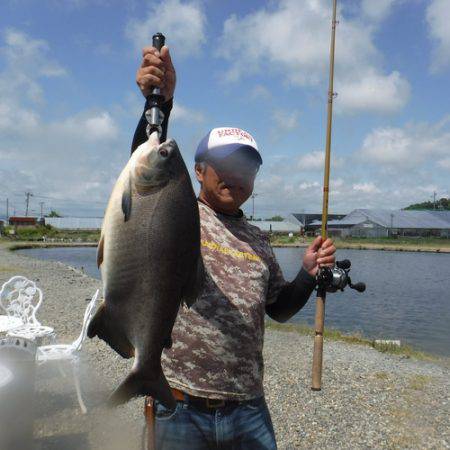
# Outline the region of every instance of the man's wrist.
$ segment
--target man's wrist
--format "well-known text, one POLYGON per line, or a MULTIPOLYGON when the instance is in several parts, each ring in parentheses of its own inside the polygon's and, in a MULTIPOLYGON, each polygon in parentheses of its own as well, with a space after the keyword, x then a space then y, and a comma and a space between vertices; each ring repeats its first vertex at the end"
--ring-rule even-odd
POLYGON ((299 280, 301 280, 306 283, 309 284, 316 284, 316 276, 311 274, 302 266, 300 271, 298 275, 299 280))
MULTIPOLYGON (((171 98, 165 101, 161 104, 161 109, 164 113, 171 110, 173 106, 173 97, 171 97, 171 98)), ((145 104, 145 110, 149 109, 150 105, 149 102, 149 98, 147 98, 145 104)))

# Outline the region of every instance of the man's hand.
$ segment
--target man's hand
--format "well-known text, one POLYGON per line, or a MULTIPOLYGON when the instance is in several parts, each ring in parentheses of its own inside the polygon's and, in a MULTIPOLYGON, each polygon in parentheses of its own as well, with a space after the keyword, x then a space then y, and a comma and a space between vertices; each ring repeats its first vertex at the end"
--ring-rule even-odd
POLYGON ((176 82, 176 74, 175 69, 172 63, 168 47, 163 46, 160 53, 155 47, 145 47, 142 51, 143 57, 141 65, 136 74, 136 81, 144 97, 147 97, 151 92, 151 87, 160 87, 162 95, 164 95, 166 101, 172 98, 174 94, 176 82))
POLYGON ((328 238, 322 244, 322 237, 318 236, 313 242, 306 250, 303 259, 303 268, 312 276, 316 276, 320 266, 326 266, 333 267, 335 262, 335 256, 334 254, 336 250, 332 239, 328 238))

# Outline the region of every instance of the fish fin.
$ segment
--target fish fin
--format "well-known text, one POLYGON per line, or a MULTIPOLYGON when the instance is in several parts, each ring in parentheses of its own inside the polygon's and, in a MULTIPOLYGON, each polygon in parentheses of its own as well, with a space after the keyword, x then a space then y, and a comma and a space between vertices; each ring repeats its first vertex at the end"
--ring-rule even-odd
POLYGON ((201 255, 198 258, 197 263, 193 270, 192 270, 188 279, 183 289, 182 296, 183 303, 190 308, 194 304, 203 288, 205 276, 205 272, 203 262, 201 255))
POLYGON ((147 378, 149 371, 140 370, 136 371, 132 371, 110 396, 108 400, 108 406, 113 407, 117 406, 126 402, 132 398, 138 396, 151 396, 159 401, 168 408, 175 409, 176 405, 176 401, 172 393, 169 385, 163 373, 161 367, 156 377, 152 379, 147 378))
POLYGON ((117 326, 113 326, 113 321, 109 318, 106 309, 106 304, 103 302, 89 323, 87 331, 87 336, 90 338, 97 336, 104 341, 122 357, 128 359, 134 356, 134 348, 126 337, 117 326))
POLYGON ((131 213, 132 201, 132 197, 131 178, 129 178, 125 181, 124 185, 125 184, 124 190, 122 196, 122 210, 124 214, 124 218, 125 222, 129 220, 131 213))
POLYGON ((103 261, 104 243, 104 237, 102 233, 97 249, 97 267, 99 268, 103 261))

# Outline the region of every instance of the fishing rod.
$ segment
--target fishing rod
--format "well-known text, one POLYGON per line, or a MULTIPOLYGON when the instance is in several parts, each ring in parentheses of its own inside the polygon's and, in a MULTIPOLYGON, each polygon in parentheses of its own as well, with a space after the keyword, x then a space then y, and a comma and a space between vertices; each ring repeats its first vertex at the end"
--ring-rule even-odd
MULTIPOLYGON (((164 114, 161 109, 161 107, 164 102, 164 97, 161 93, 161 89, 158 87, 152 87, 151 93, 147 97, 147 101, 150 107, 145 113, 145 116, 148 123, 146 131, 148 137, 155 132, 158 134, 158 138, 160 138, 162 133, 162 125, 164 118, 164 114)), ((156 33, 152 38, 152 45, 160 52, 165 43, 165 36, 161 33, 156 33)))
MULTIPOLYGON (((315 391, 321 391, 324 323, 326 292, 335 292, 340 289, 342 292, 347 285, 351 288, 363 293, 365 289, 365 283, 360 283, 352 284, 349 274, 351 263, 348 259, 342 261, 337 261, 335 267, 331 268, 326 266, 319 269, 317 276, 317 284, 318 282, 315 319, 315 329, 312 374, 312 382, 311 389, 315 391)), ((326 150, 325 155, 324 181, 323 194, 322 221, 321 234, 323 243, 327 238, 327 227, 328 211, 329 189, 332 121, 333 101, 335 94, 333 90, 334 74, 335 38, 335 34, 337 22, 336 18, 337 0, 333 0, 333 10, 330 55, 329 80, 327 115, 326 150)))

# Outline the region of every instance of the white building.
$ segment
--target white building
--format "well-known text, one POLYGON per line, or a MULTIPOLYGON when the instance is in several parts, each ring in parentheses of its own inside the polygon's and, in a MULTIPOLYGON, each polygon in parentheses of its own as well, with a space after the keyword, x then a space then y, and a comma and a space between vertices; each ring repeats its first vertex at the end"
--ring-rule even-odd
MULTIPOLYGON (((450 237, 450 211, 427 211, 405 210, 365 209, 356 209, 340 220, 332 220, 328 221, 328 231, 330 235, 346 237, 346 236, 359 237, 417 236, 425 236, 450 237)), ((310 225, 318 228, 321 226, 321 221, 315 221, 310 225)))

